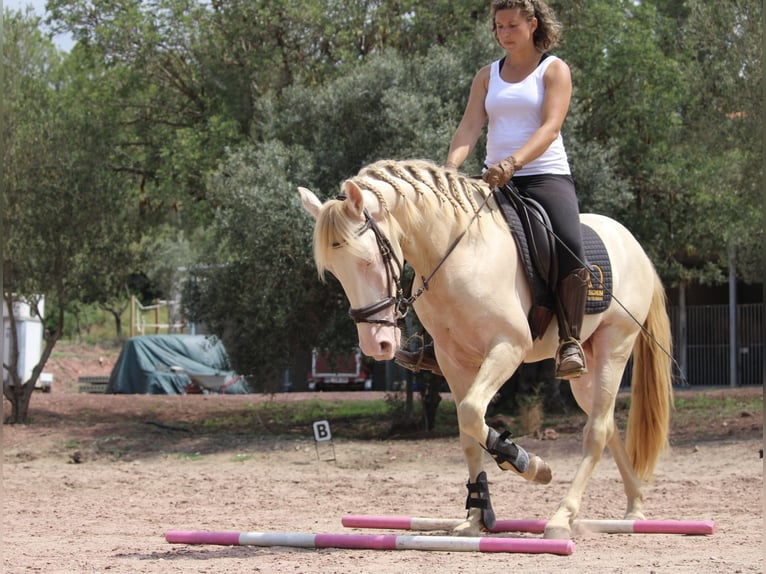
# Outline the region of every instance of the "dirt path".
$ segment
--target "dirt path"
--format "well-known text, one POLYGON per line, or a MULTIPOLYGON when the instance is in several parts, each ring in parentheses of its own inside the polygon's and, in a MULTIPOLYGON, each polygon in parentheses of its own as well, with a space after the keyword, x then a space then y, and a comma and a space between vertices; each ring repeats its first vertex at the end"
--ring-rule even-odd
MULTIPOLYGON (((466 468, 456 439, 370 442, 335 440, 336 462, 318 460, 312 437, 284 440, 237 436, 216 447, 191 437, 178 438, 179 431, 141 423, 151 417, 161 422, 229 408, 242 398, 190 396, 172 397, 52 394, 34 396, 35 426, 4 426, 2 561, 6 573, 342 573, 384 574, 422 572, 447 573, 485 572, 660 573, 754 573, 763 571, 763 462, 757 453, 763 441, 752 433, 718 440, 677 441, 661 462, 653 485, 646 490, 646 514, 653 519, 714 520, 719 531, 711 536, 581 534, 575 537, 576 550, 572 556, 408 551, 389 551, 170 545, 163 540, 167 530, 190 530, 343 533, 343 514, 383 514, 455 518, 464 516, 466 468), (126 432, 143 432, 146 448, 121 456, 126 432), (79 448, 86 434, 99 444, 99 457, 79 448), (87 413, 88 426, 78 424, 78 413, 87 413)), ((578 434, 563 434, 555 441, 524 440, 524 445, 550 461, 554 471, 554 482, 545 486, 528 484, 487 462, 494 506, 499 518, 545 518, 552 513, 572 477, 580 449, 578 434)), ((621 518, 624 502, 618 472, 607 452, 585 494, 581 518, 621 518)), ((762 411, 752 424, 762 426, 762 411)))

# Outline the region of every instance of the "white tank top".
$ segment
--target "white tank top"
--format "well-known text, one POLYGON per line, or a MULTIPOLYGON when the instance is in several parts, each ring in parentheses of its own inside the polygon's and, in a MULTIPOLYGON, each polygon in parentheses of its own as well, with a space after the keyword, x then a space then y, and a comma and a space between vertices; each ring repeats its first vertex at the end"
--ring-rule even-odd
MULTIPOLYGON (((541 125, 541 114, 544 92, 543 76, 548 66, 558 58, 554 56, 547 56, 523 81, 516 83, 505 82, 500 76, 499 60, 491 63, 490 78, 485 103, 485 109, 488 116, 487 146, 486 165, 490 166, 496 164, 510 156, 524 144, 541 125)), ((561 133, 543 154, 515 173, 520 176, 544 174, 570 174, 570 169, 561 133)))

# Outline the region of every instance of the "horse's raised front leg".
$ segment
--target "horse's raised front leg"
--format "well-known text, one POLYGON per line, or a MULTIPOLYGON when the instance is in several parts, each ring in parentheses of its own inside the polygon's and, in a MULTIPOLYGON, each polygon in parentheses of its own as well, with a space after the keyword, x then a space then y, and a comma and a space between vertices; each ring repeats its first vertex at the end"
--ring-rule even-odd
POLYGON ((508 359, 519 354, 511 344, 501 344, 494 347, 484 360, 473 383, 464 397, 457 406, 458 419, 461 433, 471 437, 481 445, 494 459, 502 470, 511 470, 528 480, 544 484, 550 482, 552 475, 550 468, 540 457, 528 453, 521 447, 508 439, 509 433, 499 433, 487 425, 485 420, 486 410, 489 402, 509 376, 509 365, 516 365, 508 359))

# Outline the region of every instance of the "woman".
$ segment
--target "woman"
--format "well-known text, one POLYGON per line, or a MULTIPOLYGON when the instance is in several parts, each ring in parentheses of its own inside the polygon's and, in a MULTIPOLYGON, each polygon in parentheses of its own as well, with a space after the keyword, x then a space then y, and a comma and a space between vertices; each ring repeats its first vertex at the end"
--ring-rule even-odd
MULTIPOLYGON (((558 44, 561 27, 551 9, 541 0, 492 0, 492 29, 496 40, 506 53, 504 57, 480 69, 473 80, 468 102, 462 119, 452 138, 445 167, 456 170, 468 158, 487 122, 487 144, 484 180, 492 186, 503 187, 510 181, 525 195, 538 201, 548 213, 557 240, 558 268, 557 296, 559 331, 556 377, 570 379, 587 372, 585 357, 579 340, 587 292, 588 271, 583 265, 584 259, 577 198, 560 130, 568 112, 572 90, 570 70, 566 63, 546 52, 558 44)), ((397 351, 397 361, 408 368, 438 370, 432 348, 423 348, 422 352, 397 351)))

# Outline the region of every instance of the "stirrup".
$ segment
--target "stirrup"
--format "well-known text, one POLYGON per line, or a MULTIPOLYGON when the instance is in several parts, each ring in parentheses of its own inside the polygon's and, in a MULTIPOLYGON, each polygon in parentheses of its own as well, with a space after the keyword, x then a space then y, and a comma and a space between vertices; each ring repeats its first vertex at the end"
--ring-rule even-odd
POLYGON ((560 379, 572 379, 588 373, 587 367, 587 363, 584 350, 579 340, 573 337, 568 339, 561 341, 557 350, 555 358, 556 367, 555 378, 560 379), (573 365, 563 369, 561 367, 562 351, 568 348, 574 348, 578 355, 578 357, 581 361, 581 365, 573 365))
POLYGON ((422 370, 429 371, 438 376, 443 376, 435 357, 432 344, 426 345, 424 343, 422 335, 416 335, 412 337, 420 339, 421 344, 417 351, 409 351, 401 348, 396 351, 394 358, 395 363, 411 371, 416 373, 422 370))

